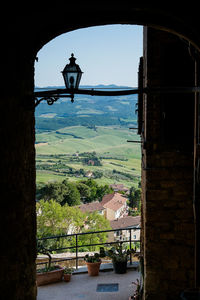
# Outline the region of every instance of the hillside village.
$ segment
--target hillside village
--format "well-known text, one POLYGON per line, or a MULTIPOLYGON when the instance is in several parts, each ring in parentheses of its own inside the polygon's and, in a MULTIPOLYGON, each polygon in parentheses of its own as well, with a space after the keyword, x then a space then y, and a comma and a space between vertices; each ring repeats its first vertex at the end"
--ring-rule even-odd
MULTIPOLYGON (((110 223, 111 228, 117 230, 113 235, 113 233, 109 235, 109 241, 114 241, 118 240, 120 241, 125 240, 129 237, 130 233, 128 229, 129 227, 133 227, 140 228, 140 216, 129 216, 128 213, 129 208, 127 203, 128 199, 127 196, 121 194, 117 192, 110 194, 106 194, 102 199, 102 201, 96 201, 80 205, 79 207, 82 212, 98 212, 98 214, 103 215, 110 223), (119 230, 126 228, 128 230, 124 231, 119 230)), ((131 230, 132 235, 132 239, 136 240, 140 240, 140 230, 131 230)))
POLYGON ((119 193, 115 192, 111 194, 108 194, 103 197, 101 202, 97 201, 80 205, 79 208, 84 212, 88 211, 86 212, 98 211, 98 213, 104 216, 107 220, 111 221, 120 218, 125 217, 128 215, 128 211, 127 198, 119 193))
MULTIPOLYGON (((66 202, 62 200, 66 197, 69 199, 69 194, 77 196, 73 189, 67 189, 76 187, 64 180, 61 184, 51 184, 40 190, 40 200, 37 201, 37 214, 38 220, 37 224, 38 228, 38 236, 42 237, 63 234, 75 234, 83 231, 116 230, 109 233, 107 241, 111 242, 118 241, 128 240, 131 234, 131 240, 140 241, 140 216, 136 206, 130 206, 130 198, 131 190, 127 189, 123 184, 116 184, 116 183, 106 187, 107 192, 104 191, 105 187, 100 187, 104 194, 102 197, 97 197, 98 194, 94 195, 92 199, 85 197, 88 191, 83 183, 76 186, 82 189, 83 195, 77 204, 74 202, 66 202), (129 228, 134 227, 134 229, 129 228)), ((85 183, 93 184, 93 193, 95 186, 97 192, 99 187, 95 182, 91 180, 85 183)))

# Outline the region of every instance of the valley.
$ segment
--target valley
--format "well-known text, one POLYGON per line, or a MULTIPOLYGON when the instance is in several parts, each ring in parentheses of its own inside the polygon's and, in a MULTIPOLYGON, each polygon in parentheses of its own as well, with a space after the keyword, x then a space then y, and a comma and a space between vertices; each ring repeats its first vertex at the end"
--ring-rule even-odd
POLYGON ((36 153, 37 185, 41 185, 51 181, 62 181, 67 178, 70 181, 76 181, 89 178, 94 178, 100 184, 104 184, 123 183, 128 189, 132 186, 137 187, 140 180, 141 164, 141 158, 140 143, 128 143, 127 140, 140 140, 136 130, 130 130, 129 127, 137 127, 137 117, 135 113, 135 105, 137 101, 136 95, 121 97, 96 97, 77 95, 73 105, 69 100, 63 99, 49 107, 46 103, 41 103, 36 110, 36 153))

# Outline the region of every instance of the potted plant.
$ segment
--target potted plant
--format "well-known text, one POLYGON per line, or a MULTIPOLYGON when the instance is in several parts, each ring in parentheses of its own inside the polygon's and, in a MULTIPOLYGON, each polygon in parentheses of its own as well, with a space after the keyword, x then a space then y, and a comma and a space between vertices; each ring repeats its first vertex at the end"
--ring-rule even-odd
POLYGON ((64 274, 63 275, 64 281, 69 282, 71 280, 71 276, 74 270, 74 268, 64 268, 64 274))
POLYGON ((50 252, 41 245, 40 244, 40 248, 38 245, 38 252, 39 252, 48 256, 48 264, 45 268, 39 269, 37 271, 36 276, 36 280, 37 286, 39 286, 55 282, 61 281, 63 276, 64 269, 58 265, 52 265, 51 260, 52 262, 52 256, 51 258, 50 252))
MULTIPOLYGON (((122 244, 123 243, 118 243, 117 245, 106 251, 105 252, 105 256, 107 256, 111 258, 112 260, 113 266, 115 273, 120 274, 126 273, 127 269, 127 258, 131 253, 135 253, 135 252, 132 248, 132 250, 123 249, 122 244)), ((102 248, 101 247, 101 252, 105 251, 102 248)))
POLYGON ((101 262, 100 255, 97 253, 93 254, 95 255, 85 255, 84 259, 86 262, 86 263, 88 270, 88 274, 91 276, 97 276, 99 275, 99 271, 101 262))
POLYGON ((136 282, 132 282, 132 284, 136 286, 136 290, 134 292, 133 296, 131 296, 130 295, 129 300, 141 300, 142 298, 141 287, 139 279, 136 279, 136 282))

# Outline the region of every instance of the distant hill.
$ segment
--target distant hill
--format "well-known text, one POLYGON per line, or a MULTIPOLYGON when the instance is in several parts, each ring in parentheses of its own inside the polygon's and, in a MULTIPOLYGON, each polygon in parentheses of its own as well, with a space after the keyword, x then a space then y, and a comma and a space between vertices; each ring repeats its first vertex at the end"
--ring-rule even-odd
MULTIPOLYGON (((135 113, 135 107, 137 100, 137 95, 119 96, 101 96, 79 95, 75 95, 74 102, 72 104, 69 98, 60 98, 57 102, 50 106, 43 102, 38 105, 35 112, 36 122, 36 131, 50 131, 69 126, 75 126, 79 125, 86 126, 102 126, 115 125, 126 126, 136 125, 136 121, 137 117, 135 113)), ((102 85, 96 86, 82 86, 79 88, 109 89, 113 90, 119 88, 124 89, 129 87, 110 85, 108 86, 102 85)), ((59 86, 51 87, 35 88, 36 91, 42 90, 64 88, 59 86)))

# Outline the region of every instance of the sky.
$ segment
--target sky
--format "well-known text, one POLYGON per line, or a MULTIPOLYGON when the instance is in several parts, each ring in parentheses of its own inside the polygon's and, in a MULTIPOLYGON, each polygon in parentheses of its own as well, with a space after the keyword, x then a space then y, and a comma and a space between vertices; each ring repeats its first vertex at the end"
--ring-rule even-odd
POLYGON ((35 62, 35 87, 59 86, 63 86, 64 83, 61 71, 63 71, 65 65, 69 63, 69 58, 73 52, 76 58, 76 62, 80 67, 83 72, 80 85, 95 85, 102 84, 107 85, 111 84, 134 87, 137 87, 137 79, 139 59, 142 55, 143 47, 143 27, 134 25, 108 25, 104 26, 98 26, 75 30, 61 35, 52 40, 43 47, 37 54, 38 62, 35 62))

